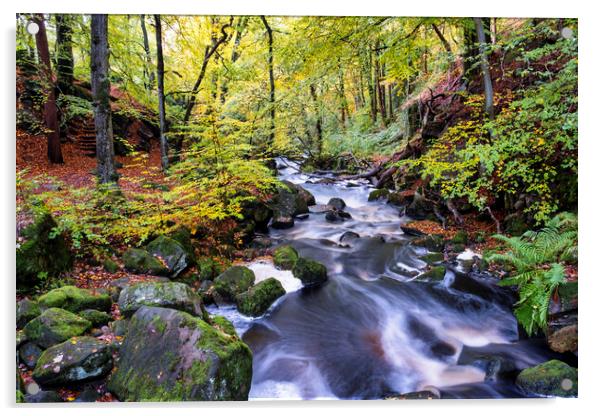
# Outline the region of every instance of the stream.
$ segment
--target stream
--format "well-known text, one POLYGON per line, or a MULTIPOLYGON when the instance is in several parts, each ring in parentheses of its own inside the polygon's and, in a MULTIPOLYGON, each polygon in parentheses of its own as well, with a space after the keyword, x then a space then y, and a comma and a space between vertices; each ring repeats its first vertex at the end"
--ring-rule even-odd
POLYGON ((510 378, 501 375, 541 363, 554 357, 543 340, 520 337, 512 309, 513 298, 508 290, 497 286, 495 278, 457 267, 449 267, 443 281, 435 283, 416 281, 415 276, 426 269, 426 265, 419 257, 428 251, 410 244, 412 238, 401 231, 400 224, 409 220, 400 216, 399 209, 380 201, 368 202, 368 194, 373 189, 367 182, 335 180, 330 183, 317 183, 330 175, 307 175, 300 173, 293 161, 278 160, 280 178, 301 185, 315 196, 317 204, 326 204, 331 197, 343 198, 353 219, 340 223, 327 223, 323 213, 311 213, 304 219, 295 219, 295 227, 283 230, 270 229, 269 236, 274 246, 290 244, 303 256, 319 261, 327 267, 329 280, 318 288, 304 289, 290 271, 279 271, 267 260, 257 260, 245 265, 256 273, 256 283, 271 276, 279 279, 287 292, 263 316, 253 319, 239 314, 233 306, 208 306, 209 313, 227 316, 233 323, 238 333, 253 351, 253 378, 249 399, 378 399, 402 393, 429 390, 443 398, 486 398, 523 397, 510 378), (341 235, 349 230, 360 236, 340 243, 341 235))

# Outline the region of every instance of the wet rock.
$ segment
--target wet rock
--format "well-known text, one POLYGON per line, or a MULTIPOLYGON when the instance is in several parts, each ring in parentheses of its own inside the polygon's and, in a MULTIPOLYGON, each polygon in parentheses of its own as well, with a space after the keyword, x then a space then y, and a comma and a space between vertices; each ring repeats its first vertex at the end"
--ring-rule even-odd
POLYGON ((283 229, 292 228, 294 225, 294 220, 293 216, 287 215, 281 212, 275 212, 270 224, 271 227, 277 229, 283 229))
POLYGON ((308 206, 315 205, 315 199, 312 194, 300 186, 287 181, 282 181, 283 186, 279 188, 277 193, 268 204, 274 214, 270 225, 274 228, 291 228, 294 224, 294 217, 298 215, 308 213, 309 211, 308 206))
POLYGON ((195 255, 194 247, 192 243, 191 236, 192 232, 188 227, 184 226, 180 226, 173 231, 174 232, 169 233, 168 237, 174 240, 179 243, 181 247, 185 250, 187 255, 191 260, 194 259, 195 255))
POLYGON ((133 273, 142 274, 150 274, 162 276, 167 276, 169 272, 168 268, 158 259, 143 249, 129 248, 123 255, 122 259, 124 263, 125 269, 133 273))
POLYGON ((442 236, 435 234, 427 235, 423 237, 418 238, 412 241, 412 245, 423 247, 432 252, 441 252, 444 248, 444 240, 442 236))
POLYGON ((548 344, 550 348, 554 351, 561 353, 568 352, 576 352, 578 348, 578 326, 575 324, 563 327, 549 335, 547 339, 548 344))
POLYGON ((344 209, 346 206, 346 204, 343 199, 335 197, 330 199, 327 204, 328 205, 338 210, 344 210, 344 209))
POLYGON ((204 305, 208 305, 214 303, 213 297, 214 285, 213 281, 209 280, 204 280, 206 281, 202 281, 197 293, 201 298, 204 305))
POLYGON ((17 328, 21 329, 30 321, 41 314, 41 310, 37 302, 25 298, 17 303, 16 312, 16 324, 17 328))
POLYGON ((181 244, 175 240, 165 236, 160 236, 147 245, 147 251, 152 255, 158 258, 160 258, 167 269, 167 275, 172 278, 176 277, 191 265, 192 259, 190 256, 181 244))
POLYGON ((346 231, 340 236, 339 241, 342 245, 346 245, 347 246, 351 243, 361 237, 360 236, 359 234, 351 231, 346 231))
POLYGON ((42 353, 42 349, 34 343, 30 342, 25 342, 19 349, 19 357, 21 362, 25 364, 28 368, 33 369, 35 366, 39 358, 42 353))
POLYGON ((318 262, 313 260, 302 257, 299 257, 292 271, 294 276, 302 281, 303 285, 307 287, 315 286, 323 283, 328 279, 327 270, 325 266, 318 262))
POLYGON ((239 294, 236 298, 237 309, 243 314, 254 317, 263 315, 272 304, 280 297, 286 293, 280 282, 274 278, 269 278, 262 281, 252 287, 245 292, 239 294))
POLYGON ((254 272, 248 268, 243 266, 233 266, 228 269, 217 277, 214 282, 214 287, 216 292, 227 300, 235 301, 237 295, 246 291, 254 284, 255 280, 254 272))
POLYGON ((93 309, 87 309, 78 313, 79 316, 91 322, 93 327, 98 327, 107 324, 111 319, 111 315, 105 312, 93 309))
POLYGON ((29 340, 44 348, 48 348, 54 345, 62 342, 72 337, 81 335, 86 331, 91 328, 91 323, 87 320, 82 318, 71 312, 57 308, 50 308, 45 311, 26 325, 24 329, 25 334, 29 340))
POLYGON ((444 257, 442 253, 429 253, 427 254, 419 257, 422 261, 426 262, 429 265, 434 265, 440 263, 444 261, 444 257))
POLYGON ((539 396, 576 397, 578 390, 577 377, 577 369, 571 367, 565 363, 557 360, 551 360, 534 367, 528 368, 520 372, 516 380, 516 384, 527 393, 539 396))
POLYGON ((345 220, 351 219, 351 215, 347 212, 335 209, 333 209, 327 212, 326 211, 325 217, 326 221, 335 223, 340 222, 347 221, 345 220))
POLYGON ((94 402, 98 401, 102 396, 95 388, 91 387, 87 388, 86 388, 76 397, 75 402, 93 403, 94 402))
POLYGON ((154 307, 142 307, 133 315, 126 338, 120 349, 120 358, 116 370, 109 379, 108 387, 121 401, 197 401, 220 400, 247 400, 252 378, 252 352, 235 334, 222 332, 221 325, 212 326, 201 319, 181 311, 154 307))
POLYGON ((422 390, 424 391, 411 392, 385 398, 385 400, 427 400, 440 399, 440 395, 434 391, 426 390, 422 390))
POLYGON ((110 328, 114 335, 117 336, 125 336, 127 333, 127 329, 129 324, 129 320, 127 319, 122 319, 114 321, 113 321, 109 323, 110 328))
POLYGON ((397 206, 405 206, 411 203, 413 199, 413 193, 409 193, 408 191, 404 191, 400 192, 392 192, 387 195, 387 201, 391 204, 397 206))
POLYGON ((514 380, 519 371, 514 360, 502 355, 491 354, 483 352, 471 350, 469 347, 465 347, 462 351, 458 360, 458 365, 471 365, 485 372, 485 381, 495 381, 501 379, 514 380))
POLYGON ((58 226, 56 222, 48 212, 36 219, 34 223, 25 228, 21 233, 25 241, 16 248, 16 272, 17 288, 24 290, 29 290, 41 282, 40 276, 47 276, 51 277, 58 276, 61 272, 69 270, 74 262, 64 235, 56 235, 55 231, 58 226))
POLYGON ((55 391, 51 390, 41 390, 34 394, 25 394, 24 401, 27 403, 58 403, 63 401, 59 394, 55 391))
POLYGON ((41 356, 32 374, 33 379, 42 386, 59 386, 75 384, 101 377, 109 373, 113 366, 112 355, 108 344, 91 337, 76 337, 45 350, 41 356))
POLYGON ((197 316, 204 316, 205 312, 202 303, 201 299, 187 284, 176 282, 142 282, 127 287, 122 290, 120 294, 118 303, 121 314, 126 317, 129 317, 137 311, 141 306, 157 306, 175 309, 185 311, 197 316))
POLYGON ((299 256, 297 252, 293 247, 287 245, 279 247, 274 251, 273 258, 274 265, 279 269, 284 270, 292 270, 299 256))
POLYGON ((431 202, 427 201, 424 197, 417 193, 415 193, 412 202, 406 207, 405 211, 405 215, 417 220, 423 220, 428 218, 433 211, 433 206, 431 202))
POLYGON ((53 308, 59 308, 73 312, 78 312, 87 309, 94 309, 104 311, 110 311, 112 302, 110 296, 105 293, 96 292, 92 290, 83 289, 73 286, 63 286, 63 287, 55 289, 41 296, 38 300, 39 304, 42 309, 53 308))
POLYGON ((442 265, 440 266, 434 266, 432 267, 427 271, 419 276, 418 280, 423 280, 437 282, 437 281, 441 281, 444 279, 446 272, 446 267, 442 265))
POLYGON ((387 197, 389 193, 389 190, 385 189, 375 189, 369 193, 368 200, 369 201, 375 201, 387 197))

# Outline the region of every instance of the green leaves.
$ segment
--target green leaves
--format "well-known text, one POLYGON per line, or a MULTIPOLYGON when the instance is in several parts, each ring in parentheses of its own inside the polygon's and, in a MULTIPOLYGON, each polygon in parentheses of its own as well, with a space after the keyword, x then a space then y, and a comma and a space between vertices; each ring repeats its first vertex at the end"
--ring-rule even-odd
MULTIPOLYGON (((577 248, 577 218, 575 214, 565 212, 559 214, 547 222, 545 227, 537 231, 528 231, 520 237, 508 237, 496 234, 495 238, 504 243, 509 250, 503 253, 490 254, 486 259, 490 262, 511 266, 511 276, 498 282, 500 286, 519 286, 519 299, 515 309, 515 314, 520 324, 524 327, 528 334, 532 334, 540 329, 545 330, 547 326, 547 313, 549 300, 551 295, 557 287, 565 282, 565 268, 564 264, 567 260, 567 252, 570 253, 577 248)), ((574 256, 569 262, 576 260, 574 256)))

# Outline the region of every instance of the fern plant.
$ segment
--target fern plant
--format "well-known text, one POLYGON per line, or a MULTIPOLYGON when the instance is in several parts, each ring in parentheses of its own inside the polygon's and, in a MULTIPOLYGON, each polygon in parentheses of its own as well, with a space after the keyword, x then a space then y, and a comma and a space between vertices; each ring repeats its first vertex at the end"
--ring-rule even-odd
POLYGON ((575 263, 577 259, 577 215, 570 213, 560 213, 547 222, 543 229, 536 231, 528 231, 520 237, 509 237, 501 235, 493 236, 505 244, 508 249, 505 253, 495 253, 488 256, 487 261, 508 265, 512 268, 512 276, 498 282, 502 286, 517 285, 519 290, 519 300, 515 306, 515 314, 519 323, 525 328, 526 332, 530 335, 547 327, 547 312, 550 298, 558 286, 565 283, 565 264, 570 263, 575 263))

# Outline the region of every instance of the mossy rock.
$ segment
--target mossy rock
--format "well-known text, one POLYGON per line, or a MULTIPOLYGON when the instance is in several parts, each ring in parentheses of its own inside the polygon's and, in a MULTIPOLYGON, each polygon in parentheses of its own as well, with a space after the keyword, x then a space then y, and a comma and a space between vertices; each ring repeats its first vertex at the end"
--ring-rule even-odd
POLYGON ((143 249, 129 248, 123 255, 122 261, 123 260, 125 268, 132 273, 145 274, 149 274, 161 276, 169 276, 169 269, 158 259, 143 249))
POLYGON ((382 198, 387 198, 389 194, 389 190, 385 189, 375 189, 369 193, 368 200, 369 201, 374 201, 378 200, 382 198))
POLYGON ((465 251, 466 247, 466 245, 462 243, 452 243, 449 247, 450 250, 454 253, 461 253, 465 251))
POLYGON ((119 266, 116 262, 109 258, 105 258, 103 262, 103 267, 106 272, 114 274, 115 273, 119 270, 119 266))
POLYGON ((62 272, 70 270, 74 261, 64 236, 55 232, 58 225, 49 213, 45 213, 37 218, 34 223, 25 228, 22 234, 26 241, 16 248, 16 268, 17 288, 25 291, 30 290, 35 286, 43 283, 45 278, 58 276, 62 272))
POLYGON ((460 230, 454 235, 450 241, 453 244, 461 244, 466 245, 468 242, 468 235, 466 231, 462 230, 460 230))
POLYGON ((64 341, 72 337, 81 335, 91 328, 91 323, 87 320, 69 311, 57 308, 50 308, 45 311, 39 316, 29 322, 24 328, 24 332, 28 340, 34 342, 45 349, 64 341))
POLYGON ((170 238, 176 241, 183 247, 190 259, 194 259, 195 255, 195 252, 191 237, 192 234, 190 229, 184 226, 180 226, 169 234, 169 239, 170 238))
POLYGON ((105 325, 112 319, 111 315, 105 312, 93 309, 87 309, 78 313, 79 316, 91 322, 93 327, 97 327, 105 325))
POLYGON ((218 261, 211 257, 202 257, 197 260, 197 275, 199 281, 213 280, 217 276, 222 273, 226 270, 226 266, 218 261))
POLYGON ((41 314, 41 310, 37 302, 25 298, 17 303, 16 312, 16 326, 20 329, 24 327, 27 323, 41 314))
POLYGON ((168 270, 168 275, 173 278, 177 277, 181 273, 189 267, 192 263, 192 258, 179 242, 166 236, 160 236, 147 245, 147 251, 152 255, 158 258, 160 258, 168 270))
POLYGON ((110 296, 105 293, 95 293, 91 290, 87 289, 83 289, 73 286, 63 286, 52 290, 38 298, 38 303, 42 309, 53 308, 59 308, 74 312, 78 312, 87 309, 94 309, 102 311, 110 311, 112 303, 110 296))
POLYGON ((120 293, 118 303, 121 314, 128 317, 135 313, 141 306, 157 306, 182 310, 197 316, 206 316, 201 299, 188 285, 178 282, 143 282, 125 287, 120 293))
POLYGON ((314 286, 324 283, 328 278, 326 266, 314 260, 301 257, 299 257, 292 271, 294 276, 302 281, 303 285, 307 287, 314 286))
POLYGON ((446 267, 442 265, 438 266, 435 266, 430 268, 430 270, 426 271, 426 272, 419 276, 419 280, 436 281, 441 281, 444 279, 446 272, 446 267))
POLYGON ((256 317, 264 314, 274 301, 286 293, 280 282, 274 278, 269 278, 262 281, 245 292, 236 296, 237 309, 245 315, 256 317))
POLYGON ((432 252, 439 252, 443 251, 445 245, 443 236, 437 234, 428 235, 423 237, 419 237, 412 241, 412 245, 423 247, 427 249, 432 252))
POLYGON ((413 195, 410 197, 401 192, 392 192, 387 195, 387 202, 390 204, 397 206, 403 206, 411 202, 413 195))
POLYGON ((287 245, 276 248, 273 255, 273 261, 275 266, 280 269, 285 270, 292 270, 299 256, 296 250, 290 246, 287 245))
POLYGON ((116 370, 109 379, 108 388, 122 401, 148 401, 152 402, 179 401, 247 400, 252 378, 252 353, 248 346, 232 333, 223 332, 203 320, 181 311, 155 307, 142 307, 132 317, 125 340, 120 349, 120 358, 116 370))
POLYGON ((19 360, 29 368, 32 369, 35 367, 43 351, 38 345, 32 342, 27 342, 19 348, 19 360))
POLYGON ((254 272, 248 268, 243 266, 232 266, 217 277, 214 281, 214 287, 215 291, 226 299, 235 302, 236 296, 246 291, 255 283, 255 277, 254 272))
POLYGON ((578 390, 577 373, 577 369, 570 366, 565 363, 558 360, 551 360, 534 367, 528 368, 520 372, 516 380, 516 384, 527 393, 539 396, 576 397, 578 390))
POLYGON ((213 327, 220 331, 225 333, 231 336, 236 337, 238 336, 235 329, 233 324, 226 318, 222 316, 216 315, 211 318, 211 322, 213 327))
POLYGON ((432 265, 443 262, 444 260, 444 255, 441 253, 428 253, 428 254, 421 256, 420 259, 430 265, 432 265))
POLYGON ((99 378, 109 373, 113 366, 113 359, 109 345, 92 337, 74 337, 62 343, 49 348, 42 353, 32 374, 33 379, 41 386, 67 386, 99 378))
POLYGON ((114 321, 113 321, 109 323, 110 328, 114 335, 117 336, 124 336, 127 334, 127 330, 129 325, 129 320, 127 319, 122 319, 114 321))

